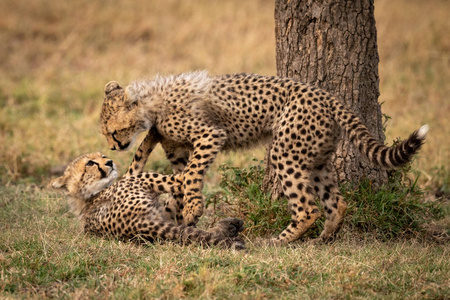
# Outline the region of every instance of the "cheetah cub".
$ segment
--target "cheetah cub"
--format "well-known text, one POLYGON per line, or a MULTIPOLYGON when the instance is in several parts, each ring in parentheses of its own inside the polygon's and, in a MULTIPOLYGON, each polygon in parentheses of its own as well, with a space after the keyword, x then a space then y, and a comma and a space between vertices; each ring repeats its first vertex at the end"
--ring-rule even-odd
POLYGON ((161 240, 178 242, 184 244, 194 242, 204 245, 216 245, 227 248, 244 249, 246 244, 238 235, 243 229, 243 221, 233 218, 227 218, 220 221, 217 226, 207 231, 182 225, 178 225, 164 213, 163 206, 159 203, 158 194, 164 192, 179 192, 180 185, 173 177, 150 173, 142 173, 132 176, 127 176, 116 182, 115 181, 118 176, 117 168, 113 161, 100 153, 91 153, 79 157, 69 164, 62 176, 51 181, 50 185, 52 188, 65 191, 69 195, 71 209, 82 223, 85 232, 101 236, 107 236, 127 240, 138 240, 143 239, 148 241, 161 240))
POLYGON ((281 183, 291 216, 291 223, 272 242, 276 244, 288 243, 299 239, 321 214, 315 200, 320 198, 326 218, 323 230, 319 238, 324 241, 334 238, 343 222, 347 205, 338 189, 336 175, 331 158, 341 137, 341 131, 345 132, 353 145, 375 165, 389 169, 396 168, 410 161, 424 143, 428 129, 427 124, 414 132, 399 145, 388 147, 373 137, 358 117, 328 92, 290 78, 261 76, 256 74, 235 74, 212 76, 205 72, 194 72, 171 76, 135 81, 123 89, 116 81, 109 82, 106 86, 100 118, 100 129, 112 150, 129 150, 140 131, 155 130, 161 137, 161 146, 183 184, 183 193, 174 195, 173 207, 177 212, 177 219, 188 225, 195 224, 203 213, 203 197, 202 192, 204 177, 219 152, 247 148, 266 140, 271 141, 268 157, 281 183))

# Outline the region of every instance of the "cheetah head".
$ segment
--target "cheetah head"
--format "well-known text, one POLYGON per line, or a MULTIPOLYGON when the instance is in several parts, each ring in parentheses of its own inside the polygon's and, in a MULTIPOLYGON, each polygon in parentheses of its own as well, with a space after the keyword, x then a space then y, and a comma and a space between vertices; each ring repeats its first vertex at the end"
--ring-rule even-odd
POLYGON ((117 168, 113 161, 109 159, 105 156, 98 152, 80 156, 68 165, 63 175, 62 176, 51 181, 49 185, 52 189, 62 190, 72 197, 81 200, 87 200, 94 196, 104 189, 110 186, 118 176, 117 168))
POLYGON ((115 150, 125 151, 130 149, 139 133, 150 129, 152 125, 142 116, 144 110, 142 104, 134 94, 130 92, 130 89, 124 90, 116 81, 111 81, 104 87, 104 99, 101 111, 100 120, 100 130, 102 134, 106 136, 110 149, 115 150))

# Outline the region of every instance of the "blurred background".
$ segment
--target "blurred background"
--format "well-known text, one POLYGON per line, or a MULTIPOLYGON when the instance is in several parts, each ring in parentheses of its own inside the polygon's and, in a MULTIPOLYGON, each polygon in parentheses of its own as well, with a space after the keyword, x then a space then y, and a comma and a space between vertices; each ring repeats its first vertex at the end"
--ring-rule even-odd
MULTIPOLYGON (((0 0, 0 184, 22 183, 47 184, 53 167, 63 165, 79 155, 94 151, 100 151, 116 160, 124 173, 135 150, 124 153, 109 151, 105 138, 97 131, 104 84, 115 79, 124 85, 133 80, 152 77, 158 74, 174 74, 192 70, 206 69, 212 74, 249 72, 275 76, 274 0, 191 1, 157 0, 108 1, 104 0, 50 1, 38 0, 0 0)), ((438 191, 449 192, 450 139, 450 34, 450 0, 375 0, 375 12, 378 32, 380 88, 383 114, 388 115, 386 141, 389 145, 397 137, 405 138, 424 123, 431 125, 427 143, 414 163, 412 177, 419 176, 420 185, 438 191)), ((213 170, 224 163, 239 167, 245 166, 263 158, 263 148, 238 153, 221 154, 208 178, 209 185, 216 186, 221 177, 213 170)), ((168 172, 169 166, 160 148, 150 158, 148 168, 160 172, 168 172)))

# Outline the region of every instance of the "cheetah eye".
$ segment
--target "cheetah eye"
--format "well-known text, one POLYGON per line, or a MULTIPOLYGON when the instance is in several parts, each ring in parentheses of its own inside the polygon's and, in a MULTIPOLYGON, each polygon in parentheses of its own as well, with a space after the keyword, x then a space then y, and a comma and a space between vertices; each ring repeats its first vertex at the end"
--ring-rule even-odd
POLYGON ((94 164, 95 163, 91 160, 87 162, 86 166, 93 166, 94 164))
POLYGON ((102 158, 108 158, 104 155, 102 155, 102 158))

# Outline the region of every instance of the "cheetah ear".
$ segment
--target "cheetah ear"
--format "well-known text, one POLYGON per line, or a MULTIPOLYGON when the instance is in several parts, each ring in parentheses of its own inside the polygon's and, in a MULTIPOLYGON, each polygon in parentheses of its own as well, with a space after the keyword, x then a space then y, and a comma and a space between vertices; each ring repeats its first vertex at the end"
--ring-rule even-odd
POLYGON ((111 93, 113 91, 117 90, 122 89, 122 88, 118 82, 114 81, 110 81, 105 85, 104 90, 105 95, 107 95, 111 93))
POLYGON ((67 177, 63 176, 56 178, 51 181, 48 185, 47 187, 50 188, 57 190, 63 190, 67 191, 67 187, 66 185, 67 181, 67 177))

